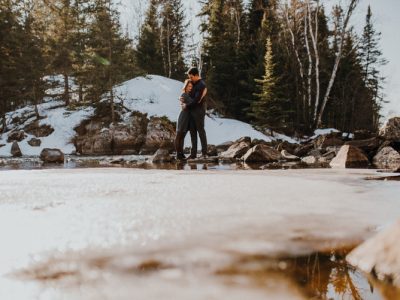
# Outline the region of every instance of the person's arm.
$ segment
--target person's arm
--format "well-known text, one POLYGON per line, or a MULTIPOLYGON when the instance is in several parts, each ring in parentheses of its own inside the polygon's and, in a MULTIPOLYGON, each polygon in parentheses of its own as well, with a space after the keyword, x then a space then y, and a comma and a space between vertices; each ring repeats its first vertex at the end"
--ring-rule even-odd
POLYGON ((187 105, 188 108, 192 107, 198 103, 201 103, 202 97, 203 99, 203 94, 206 89, 206 87, 204 83, 203 82, 201 88, 196 91, 195 94, 193 98, 194 101, 189 105, 187 105))

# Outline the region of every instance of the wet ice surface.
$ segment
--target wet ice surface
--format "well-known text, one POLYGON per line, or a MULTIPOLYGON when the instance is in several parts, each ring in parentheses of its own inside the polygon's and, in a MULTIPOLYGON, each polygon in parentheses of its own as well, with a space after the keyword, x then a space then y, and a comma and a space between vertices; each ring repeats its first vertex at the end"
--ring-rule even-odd
POLYGON ((378 290, 371 294, 365 278, 357 279, 360 274, 340 263, 341 257, 317 259, 310 253, 328 253, 333 248, 350 247, 379 229, 400 217, 400 185, 394 181, 366 181, 366 177, 388 175, 369 170, 345 170, 227 171, 176 171, 128 169, 52 169, 54 170, 0 171, 0 299, 133 299, 279 299, 301 299, 311 296, 303 286, 313 289, 314 280, 324 283, 316 293, 321 297, 337 297, 337 281, 352 278, 363 295, 362 299, 383 299, 378 290), (311 278, 307 283, 302 282, 304 277, 311 278))

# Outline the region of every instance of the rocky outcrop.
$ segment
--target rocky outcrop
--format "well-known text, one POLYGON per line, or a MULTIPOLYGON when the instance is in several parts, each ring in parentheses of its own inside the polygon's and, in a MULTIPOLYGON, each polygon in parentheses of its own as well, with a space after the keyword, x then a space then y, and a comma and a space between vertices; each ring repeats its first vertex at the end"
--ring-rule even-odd
POLYGON ((273 148, 263 144, 258 144, 247 151, 245 155, 243 157, 244 162, 247 163, 262 163, 273 162, 278 161, 281 157, 281 156, 280 152, 274 149, 273 148))
POLYGON ((158 149, 152 158, 152 162, 155 163, 165 163, 172 162, 173 160, 173 159, 170 155, 168 150, 166 149, 158 149))
POLYGON ((392 147, 388 146, 390 147, 385 147, 381 149, 373 159, 373 163, 376 167, 386 169, 397 170, 400 166, 400 153, 395 150, 392 147))
POLYGON ((17 141, 14 141, 11 147, 11 155, 14 157, 21 157, 22 155, 22 153, 19 146, 17 141))
POLYGON ((345 142, 345 145, 349 145, 355 147, 356 147, 362 150, 371 158, 376 154, 376 152, 382 144, 383 143, 382 139, 381 139, 377 137, 372 137, 372 138, 361 140, 357 140, 349 141, 345 142))
POLYGON ((37 138, 31 138, 28 142, 29 145, 33 147, 40 147, 41 143, 41 140, 37 138))
POLYGON ((78 153, 87 155, 136 154, 153 154, 160 148, 166 149, 170 151, 174 149, 173 143, 175 136, 175 125, 164 117, 151 117, 149 121, 146 114, 138 112, 133 112, 129 120, 123 123, 121 122, 114 125, 107 124, 107 121, 102 118, 95 117, 90 120, 84 121, 79 127, 75 128, 77 135, 74 141, 78 153))
POLYGON ((151 154, 158 150, 156 149, 162 148, 167 149, 171 151, 174 149, 175 129, 175 125, 169 119, 165 117, 151 117, 149 122, 148 122, 146 135, 145 142, 140 151, 141 154, 151 154))
POLYGON ((382 280, 400 287, 400 221, 394 224, 394 225, 379 233, 356 248, 345 258, 349 263, 365 272, 370 274, 377 279, 382 280))
POLYGON ((64 154, 61 150, 57 149, 44 148, 41 152, 40 154, 40 158, 43 162, 48 163, 64 163, 64 154))
POLYGON ((7 141, 8 143, 16 141, 17 142, 19 142, 25 139, 27 135, 25 133, 23 130, 19 130, 17 131, 13 131, 8 134, 8 138, 7 141))
POLYGON ((379 135, 385 139, 388 140, 393 141, 400 142, 400 117, 395 117, 390 119, 389 119, 380 130, 379 135))
POLYGON ((330 162, 330 166, 333 168, 364 168, 368 166, 369 165, 369 161, 365 154, 359 149, 353 146, 347 145, 343 145, 345 146, 342 146, 339 152, 335 158, 330 162))

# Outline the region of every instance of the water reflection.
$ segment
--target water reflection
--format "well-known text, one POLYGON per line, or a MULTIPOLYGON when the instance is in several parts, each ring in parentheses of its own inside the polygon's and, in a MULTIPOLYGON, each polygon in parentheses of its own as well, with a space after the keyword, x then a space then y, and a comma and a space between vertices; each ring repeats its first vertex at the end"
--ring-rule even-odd
POLYGON ((286 277, 297 285, 307 299, 321 299, 376 300, 381 299, 385 300, 400 299, 400 290, 390 285, 367 278, 365 275, 347 263, 344 259, 344 253, 333 253, 329 254, 318 253, 310 255, 276 260, 271 258, 260 255, 246 256, 240 258, 235 264, 217 272, 218 275, 229 276, 246 275, 268 288, 268 281, 262 281, 261 278, 273 278, 282 276, 286 277))

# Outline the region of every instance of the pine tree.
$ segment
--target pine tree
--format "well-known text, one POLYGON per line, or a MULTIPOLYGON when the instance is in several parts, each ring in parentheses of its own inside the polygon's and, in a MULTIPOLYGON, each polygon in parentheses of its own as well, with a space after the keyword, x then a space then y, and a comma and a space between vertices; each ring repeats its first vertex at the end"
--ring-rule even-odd
POLYGON ((160 35, 161 49, 161 54, 163 59, 164 75, 169 78, 178 79, 182 80, 185 76, 185 72, 187 68, 184 61, 184 47, 186 35, 185 15, 182 2, 181 0, 163 0, 162 2, 160 15, 161 21, 160 35))
POLYGON ((150 74, 163 75, 163 61, 161 53, 160 34, 160 27, 158 17, 158 12, 159 0, 151 0, 147 12, 145 21, 141 28, 141 32, 138 43, 136 51, 136 55, 138 67, 146 73, 150 74))
POLYGON ((264 64, 265 72, 262 78, 254 80, 259 84, 257 86, 260 92, 256 94, 257 100, 252 103, 251 110, 251 114, 254 119, 256 124, 262 128, 281 129, 285 127, 287 122, 288 113, 284 105, 288 102, 282 97, 282 91, 278 89, 280 80, 276 75, 276 64, 274 63, 273 46, 270 38, 266 38, 266 51, 264 64))
POLYGON ((119 21, 119 12, 114 8, 111 0, 96 0, 94 10, 93 22, 89 27, 88 53, 90 54, 91 58, 86 67, 86 72, 91 75, 86 77, 89 95, 94 102, 100 101, 103 94, 107 93, 110 104, 111 116, 111 121, 115 122, 114 105, 114 93, 113 86, 135 76, 135 68, 133 60, 133 53, 130 40, 126 37, 122 35, 121 27, 119 21))
POLYGON ((370 92, 374 103, 375 116, 374 121, 375 127, 378 127, 380 114, 379 113, 381 109, 383 101, 382 88, 385 78, 380 74, 379 68, 387 63, 385 59, 382 58, 382 52, 379 48, 380 37, 381 33, 376 31, 373 25, 371 8, 369 5, 366 17, 366 22, 361 40, 360 55, 361 53, 361 61, 363 68, 363 74, 366 85, 370 92))

